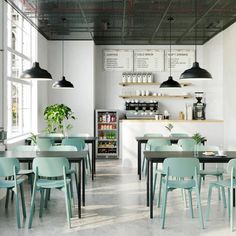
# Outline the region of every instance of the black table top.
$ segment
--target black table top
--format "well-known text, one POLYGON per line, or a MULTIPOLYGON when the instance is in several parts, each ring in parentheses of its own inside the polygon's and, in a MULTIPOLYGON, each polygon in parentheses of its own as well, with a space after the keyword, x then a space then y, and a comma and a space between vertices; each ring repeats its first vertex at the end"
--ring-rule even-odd
POLYGON ((204 155, 203 152, 199 152, 197 156, 195 156, 193 151, 144 151, 144 156, 145 156, 147 160, 155 162, 163 162, 165 158, 172 157, 179 157, 194 158, 192 157, 198 158, 200 162, 213 163, 226 163, 231 159, 236 158, 236 151, 226 151, 225 154, 227 156, 218 156, 217 154, 212 156, 204 155))
POLYGON ((153 137, 139 136, 141 137, 136 137, 136 141, 147 141, 149 139, 161 139, 172 140, 187 139, 192 139, 192 137, 170 137, 166 136, 158 137, 153 137))
POLYGON ((49 136, 39 135, 38 138, 47 138, 51 139, 60 140, 66 138, 81 138, 85 140, 86 141, 92 141, 97 139, 97 137, 90 136, 86 137, 88 136, 80 136, 82 137, 78 136, 66 136, 68 137, 61 136, 63 137, 57 136, 49 136))
POLYGON ((63 157, 67 158, 70 162, 76 162, 83 159, 87 156, 88 152, 89 151, 0 151, 0 157, 5 157, 14 158, 12 157, 19 159, 19 161, 32 161, 34 158, 39 157, 63 157))

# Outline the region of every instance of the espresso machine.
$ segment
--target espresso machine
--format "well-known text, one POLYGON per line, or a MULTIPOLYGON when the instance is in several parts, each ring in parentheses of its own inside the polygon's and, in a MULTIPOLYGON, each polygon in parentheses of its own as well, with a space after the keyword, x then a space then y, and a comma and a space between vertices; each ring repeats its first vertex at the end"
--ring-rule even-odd
POLYGON ((195 92, 195 97, 197 100, 197 102, 193 104, 193 119, 196 120, 205 120, 206 118, 205 113, 206 103, 201 102, 203 98, 204 94, 203 92, 195 92))

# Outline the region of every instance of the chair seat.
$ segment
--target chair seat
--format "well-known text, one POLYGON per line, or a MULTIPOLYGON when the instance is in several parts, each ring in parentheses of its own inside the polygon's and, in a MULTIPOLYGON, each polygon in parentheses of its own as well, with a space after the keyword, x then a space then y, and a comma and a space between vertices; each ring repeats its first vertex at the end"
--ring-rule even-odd
MULTIPOLYGON (((64 180, 59 180, 43 179, 38 179, 37 182, 37 187, 44 188, 60 188, 64 187, 64 180)), ((68 182, 66 183, 70 183, 70 179, 65 180, 68 182)))
POLYGON ((19 175, 25 175, 34 174, 33 170, 21 170, 16 174, 19 175))
MULTIPOLYGON (((231 185, 231 179, 224 179, 226 180, 217 181, 209 183, 209 186, 219 186, 228 187, 228 189, 231 185)), ((233 187, 236 188, 236 179, 233 179, 233 187)))
MULTIPOLYGON (((169 180, 168 183, 168 188, 169 190, 177 188, 188 189, 190 189, 196 186, 195 180, 191 179, 189 180, 169 180)), ((167 180, 163 180, 164 183, 167 180)))
POLYGON ((222 170, 216 169, 214 170, 201 170, 200 169, 199 174, 203 176, 204 175, 211 175, 218 176, 223 175, 224 171, 222 170))
MULTIPOLYGON (((13 180, 0 180, 0 188, 11 188, 15 186, 15 181, 13 180)), ((17 185, 21 184, 24 180, 25 179, 17 179, 17 185)))
POLYGON ((67 170, 66 174, 71 174, 76 173, 76 170, 74 169, 70 169, 68 170, 67 170))

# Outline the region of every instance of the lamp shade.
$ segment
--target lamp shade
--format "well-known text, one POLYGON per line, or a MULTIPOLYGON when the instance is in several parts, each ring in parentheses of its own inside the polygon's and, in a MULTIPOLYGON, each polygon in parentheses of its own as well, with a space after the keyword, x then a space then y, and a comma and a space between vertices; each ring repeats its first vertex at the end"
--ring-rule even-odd
POLYGON ((181 86, 177 81, 173 80, 173 78, 174 77, 170 76, 168 78, 168 80, 167 80, 162 83, 161 82, 160 88, 180 88, 181 86))
POLYGON ((210 73, 207 70, 203 69, 200 67, 198 62, 194 62, 192 67, 191 68, 186 70, 181 74, 180 79, 183 80, 208 80, 212 79, 212 77, 210 73))
POLYGON ((65 75, 64 77, 63 75, 62 80, 56 81, 52 86, 53 88, 58 89, 72 89, 74 88, 73 84, 65 79, 65 75))
POLYGON ((36 63, 33 63, 33 67, 29 69, 24 71, 20 77, 22 79, 28 79, 45 80, 52 80, 52 76, 51 75, 48 71, 41 68, 40 67, 38 62, 34 62, 36 63))

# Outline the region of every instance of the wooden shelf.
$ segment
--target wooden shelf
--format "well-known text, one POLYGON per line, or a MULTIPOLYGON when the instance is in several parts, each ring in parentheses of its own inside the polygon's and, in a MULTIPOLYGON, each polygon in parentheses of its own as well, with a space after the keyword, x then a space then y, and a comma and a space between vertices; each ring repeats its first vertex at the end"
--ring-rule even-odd
POLYGON ((144 96, 128 95, 123 95, 118 97, 121 97, 119 98, 128 99, 132 99, 130 98, 137 99, 188 99, 193 97, 190 95, 171 95, 155 96, 144 96))
MULTIPOLYGON (((120 82, 119 85, 124 86, 134 86, 141 85, 139 86, 144 85, 159 85, 162 83, 157 82, 147 83, 149 82, 143 83, 137 83, 139 82, 133 83, 126 83, 120 82)), ((183 83, 180 83, 183 87, 192 85, 192 83, 185 82, 181 82, 183 83)))

